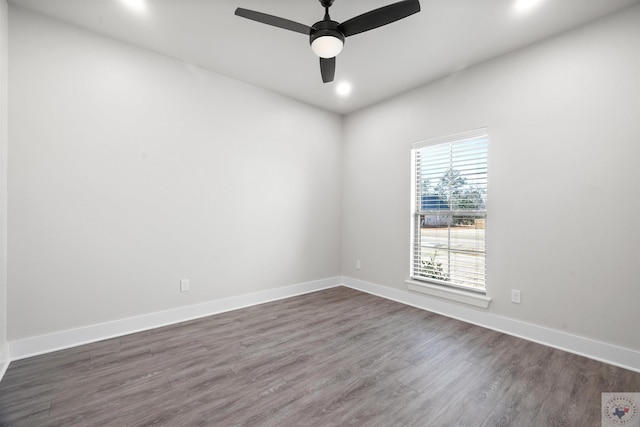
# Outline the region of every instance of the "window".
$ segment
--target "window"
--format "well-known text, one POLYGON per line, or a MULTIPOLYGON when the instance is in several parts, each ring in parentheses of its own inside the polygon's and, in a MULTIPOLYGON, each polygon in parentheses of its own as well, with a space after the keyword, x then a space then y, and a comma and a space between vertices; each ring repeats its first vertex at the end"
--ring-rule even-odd
POLYGON ((412 227, 411 279, 470 290, 484 293, 486 273, 485 250, 487 208, 487 180, 488 136, 485 128, 452 136, 414 143, 412 149, 413 178, 412 205, 413 216, 412 227))

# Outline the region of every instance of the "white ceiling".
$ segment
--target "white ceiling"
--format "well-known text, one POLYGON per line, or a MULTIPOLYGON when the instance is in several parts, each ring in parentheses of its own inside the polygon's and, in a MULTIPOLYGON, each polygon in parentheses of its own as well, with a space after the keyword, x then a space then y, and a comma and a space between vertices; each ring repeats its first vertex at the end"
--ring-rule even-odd
MULTIPOLYGON (((285 95, 322 108, 344 114, 372 104, 470 66, 509 52, 596 19, 636 3, 640 0, 544 0, 527 13, 516 13, 516 0, 421 0, 421 12, 393 24, 348 38, 343 51, 337 58, 335 83, 322 84, 317 57, 312 53, 306 36, 234 16, 235 7, 251 9, 310 25, 323 18, 323 9, 317 0, 140 0, 145 6, 140 13, 128 8, 123 0, 8 0, 11 4, 30 9, 88 29, 285 95), (341 98, 334 91, 341 81, 349 81, 354 89, 349 97, 341 98)), ((331 10, 332 19, 341 22, 367 11, 392 3, 397 0, 336 0, 331 10)))

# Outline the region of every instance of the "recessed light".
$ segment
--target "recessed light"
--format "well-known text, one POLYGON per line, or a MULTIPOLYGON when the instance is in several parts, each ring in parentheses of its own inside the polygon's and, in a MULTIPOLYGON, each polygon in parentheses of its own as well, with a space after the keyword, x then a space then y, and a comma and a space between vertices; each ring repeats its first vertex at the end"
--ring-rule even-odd
POLYGON ((352 89, 352 85, 348 82, 340 82, 336 87, 336 92, 339 96, 344 97, 348 96, 351 93, 352 89))
POLYGON ((124 5, 133 10, 137 12, 143 12, 147 9, 147 5, 145 0, 120 0, 124 5))
POLYGON ((530 11, 540 4, 544 0, 516 0, 514 7, 515 11, 519 13, 525 13, 530 11))

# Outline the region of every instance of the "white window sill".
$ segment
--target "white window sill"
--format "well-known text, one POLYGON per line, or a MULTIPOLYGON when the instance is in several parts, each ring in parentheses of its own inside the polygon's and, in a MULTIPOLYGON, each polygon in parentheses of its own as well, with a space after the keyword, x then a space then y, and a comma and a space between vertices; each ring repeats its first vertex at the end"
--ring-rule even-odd
POLYGON ((481 294, 470 291, 461 290, 439 285, 408 279, 404 282, 407 284, 410 291, 418 292, 475 306, 487 309, 490 303, 491 298, 481 294))

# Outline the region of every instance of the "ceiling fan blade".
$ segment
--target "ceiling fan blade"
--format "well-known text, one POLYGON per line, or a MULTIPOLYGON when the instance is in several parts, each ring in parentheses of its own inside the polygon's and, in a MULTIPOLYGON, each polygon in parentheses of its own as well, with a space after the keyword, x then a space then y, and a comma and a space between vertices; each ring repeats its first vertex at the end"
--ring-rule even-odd
POLYGON ((266 24, 288 30, 308 35, 312 32, 310 27, 293 21, 267 14, 242 8, 237 8, 235 11, 235 15, 266 24))
POLYGON ((320 57, 320 66, 323 83, 328 83, 334 81, 336 62, 336 57, 330 58, 324 58, 320 57))
POLYGON ((391 23, 409 16, 420 11, 420 5, 419 0, 406 0, 395 3, 373 10, 350 19, 338 25, 338 30, 347 37, 377 28, 391 23))

